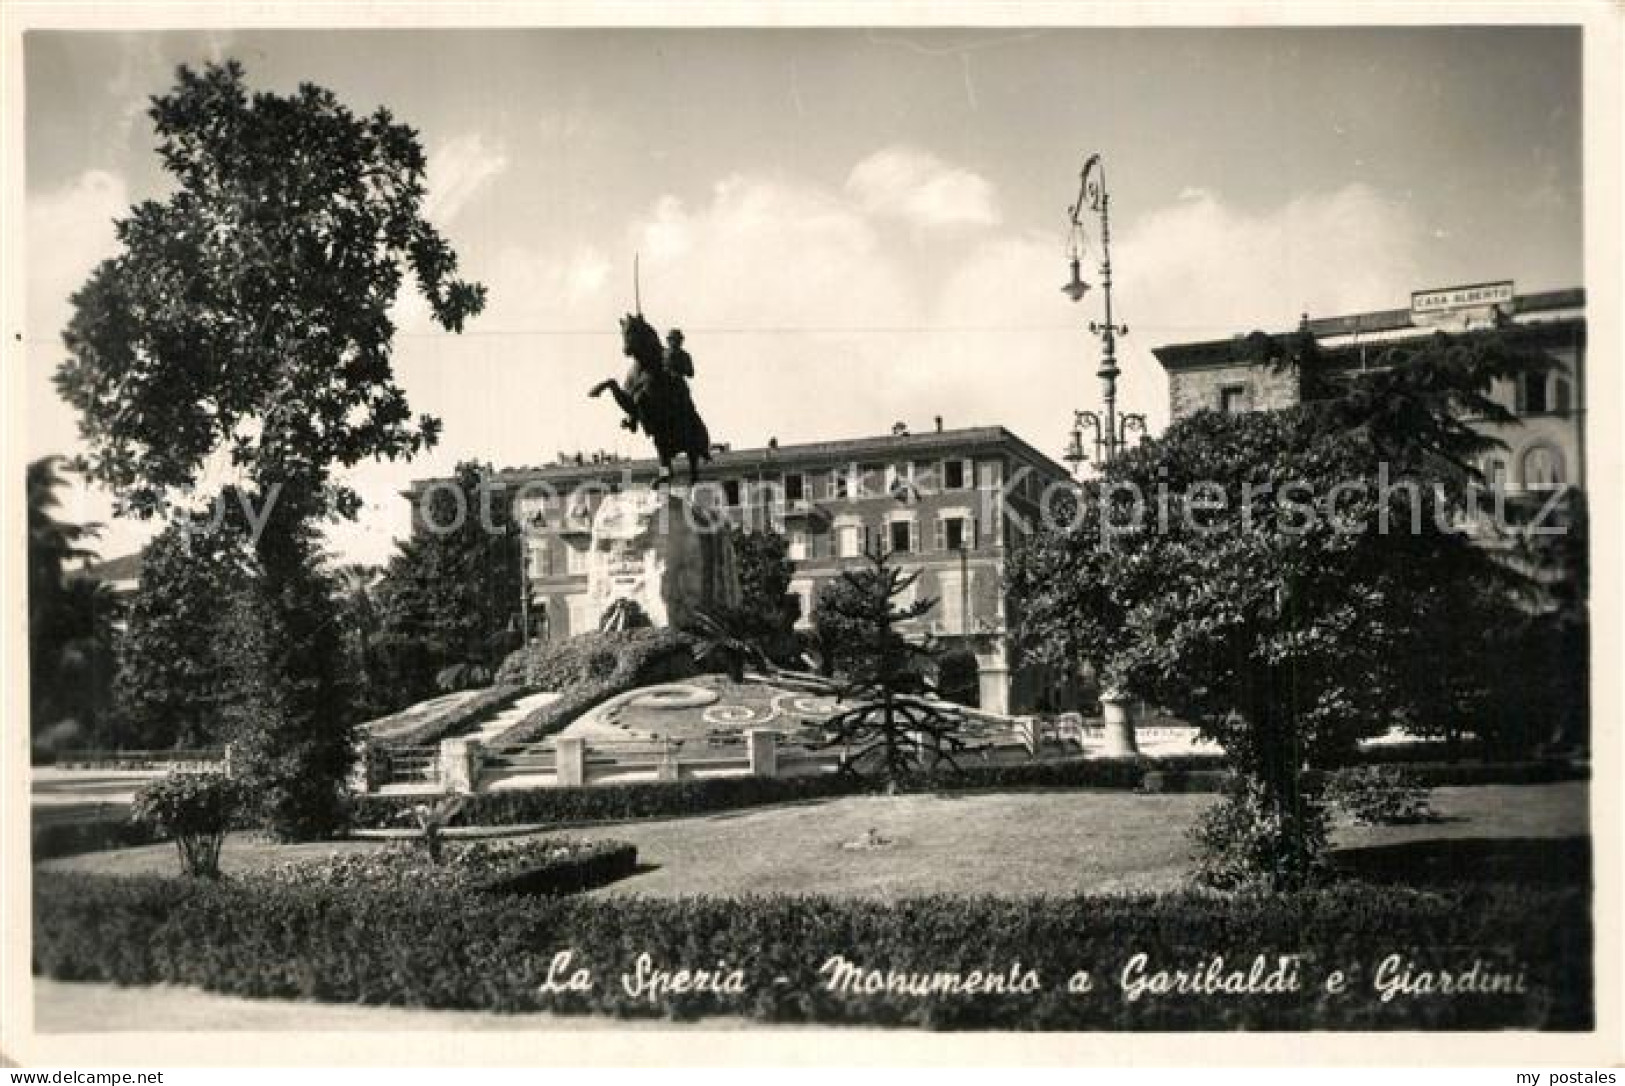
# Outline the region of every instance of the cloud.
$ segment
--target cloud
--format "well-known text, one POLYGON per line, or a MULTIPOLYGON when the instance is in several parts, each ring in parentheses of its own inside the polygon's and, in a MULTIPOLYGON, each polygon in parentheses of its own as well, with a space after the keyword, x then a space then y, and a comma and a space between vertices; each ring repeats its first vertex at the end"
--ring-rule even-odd
POLYGON ((995 226, 1002 220, 991 183, 974 172, 947 164, 929 153, 909 147, 892 147, 877 152, 855 165, 848 178, 846 188, 864 210, 873 214, 899 218, 919 226, 995 226))
POLYGON ((54 344, 69 314, 68 299, 99 262, 115 252, 114 219, 128 211, 130 202, 123 178, 100 169, 86 171, 61 189, 28 198, 26 216, 29 337, 50 339, 54 344))
MULTIPOLYGON (((29 195, 25 215, 26 333, 22 421, 28 458, 78 452, 77 419, 71 408, 58 397, 51 379, 66 353, 60 336, 71 316, 70 296, 87 280, 96 265, 116 252, 114 220, 128 211, 129 198, 124 178, 103 170, 88 170, 60 189, 29 195)), ((64 519, 77 522, 95 521, 107 525, 95 548, 107 558, 137 549, 151 532, 146 525, 113 520, 111 496, 71 477, 62 494, 64 519)))
POLYGON ((1140 219, 1122 238, 1113 255, 1119 296, 1127 304, 1126 318, 1133 325, 1136 314, 1153 342, 1173 341, 1216 327, 1221 335, 1294 325, 1300 314, 1335 315, 1402 304, 1419 275, 1416 244, 1426 233, 1403 205, 1390 201, 1365 184, 1355 183, 1330 192, 1308 193, 1278 207, 1256 212, 1237 210, 1211 193, 1183 200, 1140 219))
POLYGON ((498 176, 508 168, 506 148, 499 144, 488 144, 484 136, 478 133, 465 133, 440 145, 430 152, 428 167, 428 195, 424 203, 424 216, 442 226, 451 221, 498 176))

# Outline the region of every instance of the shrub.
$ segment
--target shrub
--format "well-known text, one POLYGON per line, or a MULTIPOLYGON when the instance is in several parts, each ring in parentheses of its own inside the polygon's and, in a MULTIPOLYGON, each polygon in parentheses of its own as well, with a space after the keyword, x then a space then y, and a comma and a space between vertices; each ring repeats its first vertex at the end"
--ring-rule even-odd
POLYGON ((1047 898, 936 896, 890 902, 820 897, 503 897, 409 885, 399 888, 106 877, 45 870, 34 878, 34 972, 65 980, 187 984, 242 996, 408 1006, 694 1018, 727 1014, 761 1021, 1022 1030, 1592 1029, 1592 929, 1588 889, 1497 885, 1457 886, 1435 891, 1351 885, 1311 892, 1226 898, 1200 892, 1047 898), (1129 1000, 1117 982, 1132 956, 1145 953, 1153 968, 1199 969, 1215 956, 1243 970, 1260 954, 1300 955, 1303 989, 1283 995, 1208 995, 1177 991, 1129 1000), (1038 990, 989 996, 833 989, 822 967, 835 955, 866 970, 918 973, 1037 970, 1038 990), (1380 1000, 1371 973, 1390 954, 1420 969, 1466 969, 1476 957, 1526 970, 1526 992, 1380 1000), (742 969, 743 991, 635 995, 621 985, 644 954, 658 968, 742 969), (594 981, 586 991, 543 991, 553 956, 568 948, 594 981), (1350 991, 1328 996, 1321 982, 1334 969, 1349 970, 1350 991), (1067 992, 1067 978, 1086 969, 1095 983, 1088 993, 1067 992))
POLYGON ((638 628, 611 632, 591 631, 561 639, 536 643, 511 653, 498 668, 496 685, 522 686, 530 689, 558 691, 589 681, 607 679, 623 670, 640 671, 658 659, 690 651, 690 637, 672 629, 638 628))
POLYGON ((692 636, 669 629, 642 628, 616 631, 588 633, 519 650, 508 657, 497 675, 500 683, 525 685, 529 689, 556 690, 561 696, 551 704, 538 708, 493 740, 493 744, 510 746, 536 742, 558 732, 585 712, 613 696, 646 685, 689 677, 696 673, 692 636))
POLYGON ((402 817, 409 817, 416 823, 418 830, 418 843, 431 864, 438 865, 442 859, 442 831, 461 811, 466 802, 466 796, 446 796, 432 803, 417 803, 402 813, 402 817))
POLYGON ((191 876, 213 878, 219 875, 219 854, 222 841, 243 801, 243 791, 237 782, 221 773, 211 772, 172 772, 144 784, 134 796, 131 818, 175 839, 183 870, 191 876))
POLYGON ((403 843, 386 845, 370 851, 335 854, 320 860, 288 862, 267 869, 256 875, 283 886, 313 886, 356 889, 467 891, 519 894, 563 894, 590 889, 632 874, 636 867, 636 846, 620 841, 581 841, 564 838, 529 838, 521 840, 455 843, 445 847, 439 859, 426 862, 422 849, 403 843))
POLYGON ((1261 785, 1247 778, 1236 778, 1224 800, 1204 811, 1189 832, 1195 848, 1193 877, 1197 884, 1223 890, 1267 889, 1280 891, 1313 885, 1324 877, 1327 830, 1325 812, 1313 796, 1300 795, 1295 809, 1270 801, 1261 785))
POLYGON ((1324 794, 1326 802, 1356 823, 1368 825, 1402 824, 1429 821, 1436 817, 1429 803, 1428 788, 1418 782, 1415 775, 1398 766, 1360 766, 1341 769, 1327 775, 1324 794))

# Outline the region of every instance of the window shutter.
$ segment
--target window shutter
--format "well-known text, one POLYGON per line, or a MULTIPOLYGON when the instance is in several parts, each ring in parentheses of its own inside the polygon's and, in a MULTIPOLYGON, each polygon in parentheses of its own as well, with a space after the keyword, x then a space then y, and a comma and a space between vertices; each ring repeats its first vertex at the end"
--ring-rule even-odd
POLYGON ((933 518, 933 530, 932 549, 939 551, 945 549, 944 533, 945 535, 944 521, 941 517, 933 518))

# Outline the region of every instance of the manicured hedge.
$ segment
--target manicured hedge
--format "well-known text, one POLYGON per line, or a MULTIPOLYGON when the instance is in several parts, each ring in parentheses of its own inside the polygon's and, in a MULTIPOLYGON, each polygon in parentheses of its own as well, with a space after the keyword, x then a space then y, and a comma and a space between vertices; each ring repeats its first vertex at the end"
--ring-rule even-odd
MULTIPOLYGON (((885 786, 883 781, 830 772, 815 775, 772 778, 745 776, 483 792, 469 797, 457 822, 466 825, 494 826, 585 823, 678 817, 780 803, 877 792, 885 786)), ((1197 754, 1159 758, 1103 759, 1080 758, 992 766, 968 765, 960 772, 922 776, 904 786, 907 790, 941 792, 1027 788, 1100 788, 1162 792, 1220 793, 1230 777, 1219 755, 1197 754)), ((1464 763, 1456 765, 1411 764, 1406 768, 1411 779, 1423 787, 1537 783, 1589 779, 1587 767, 1557 763, 1464 763)), ((351 826, 362 830, 398 826, 401 813, 422 800, 417 797, 369 795, 353 797, 351 826)))
POLYGON ((765 1021, 1042 1030, 1339 1029, 1586 1029, 1593 1026, 1589 895, 1582 890, 1480 884, 1432 892, 1354 885, 1303 894, 1230 898, 1189 892, 1152 896, 1047 898, 925 897, 891 903, 822 897, 650 898, 495 898, 485 894, 269 886, 264 883, 99 876, 42 871, 34 879, 34 972, 59 979, 194 985, 243 996, 411 1006, 694 1018, 725 1013, 765 1021), (1226 969, 1246 969, 1256 955, 1299 955, 1299 990, 1280 994, 1147 993, 1131 1001, 1120 984, 1124 968, 1141 953, 1152 969, 1201 970, 1218 955, 1226 969), (911 974, 1037 972, 1036 990, 998 995, 833 988, 827 964, 834 955, 864 970, 911 974), (1389 954, 1419 969, 1466 970, 1480 957, 1490 969, 1523 972, 1522 993, 1377 997, 1372 974, 1389 954), (637 978, 641 954, 652 969, 742 970, 741 990, 670 992, 654 998, 621 981, 637 978), (572 954, 560 982, 578 967, 592 971, 588 991, 543 991, 555 953, 572 954), (1334 969, 1347 972, 1348 991, 1331 994, 1325 982, 1334 969), (1093 990, 1069 993, 1068 978, 1088 970, 1093 990))
POLYGON ((394 746, 420 746, 435 743, 442 739, 455 737, 470 730, 486 716, 510 707, 525 691, 517 685, 497 685, 482 691, 443 712, 432 715, 406 729, 396 730, 381 729, 385 733, 376 736, 378 742, 394 746))
POLYGON ((1587 764, 1555 761, 1532 762, 1404 763, 1407 773, 1412 780, 1427 788, 1500 784, 1538 784, 1591 779, 1587 764))
POLYGON ((149 826, 118 818, 89 821, 37 824, 31 828, 31 856, 35 862, 88 852, 145 845, 163 839, 149 826))
MULTIPOLYGON (((876 792, 885 787, 881 780, 831 772, 814 775, 770 778, 751 776, 690 779, 672 782, 640 782, 568 788, 542 788, 481 793, 468 797, 458 820, 460 824, 490 826, 598 822, 682 816, 778 803, 876 792)), ((1147 763, 1136 760, 1079 759, 998 766, 969 766, 958 775, 944 774, 921 778, 906 787, 923 791, 1032 787, 1133 789, 1141 783, 1147 763)), ((352 800, 352 827, 383 828, 399 825, 400 812, 421 801, 416 797, 367 795, 352 800)))
POLYGON ((268 880, 280 888, 319 887, 328 889, 470 891, 524 895, 573 893, 602 886, 635 873, 637 862, 636 846, 617 840, 581 840, 548 836, 505 840, 480 840, 442 845, 438 862, 432 862, 416 841, 406 840, 371 850, 332 854, 322 858, 294 860, 267 867, 249 877, 268 880))

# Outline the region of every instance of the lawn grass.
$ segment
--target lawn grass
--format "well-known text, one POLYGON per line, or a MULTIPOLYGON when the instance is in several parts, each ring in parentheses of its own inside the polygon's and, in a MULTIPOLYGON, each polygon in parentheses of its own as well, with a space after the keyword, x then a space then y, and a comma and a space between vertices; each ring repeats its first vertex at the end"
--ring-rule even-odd
MULTIPOLYGON (((1160 891, 1181 886, 1189 866, 1185 830, 1215 796, 1072 791, 1029 791, 988 794, 856 796, 777 807, 570 831, 571 837, 625 839, 638 847, 641 873, 593 893, 605 895, 803 893, 891 900, 929 893, 1028 895, 1160 891), (890 844, 871 850, 844 849, 872 829, 890 844)), ((1433 881, 1456 878, 1583 882, 1587 876, 1587 784, 1575 783, 1437 789, 1432 798, 1441 822, 1410 826, 1343 828, 1337 834, 1338 855, 1363 875, 1386 881, 1433 881)), ((284 845, 235 834, 222 851, 222 868, 228 875, 269 863, 381 846, 368 840, 284 845)), ((172 873, 178 868, 173 845, 158 845, 81 855, 47 862, 45 868, 123 874, 172 873)))

